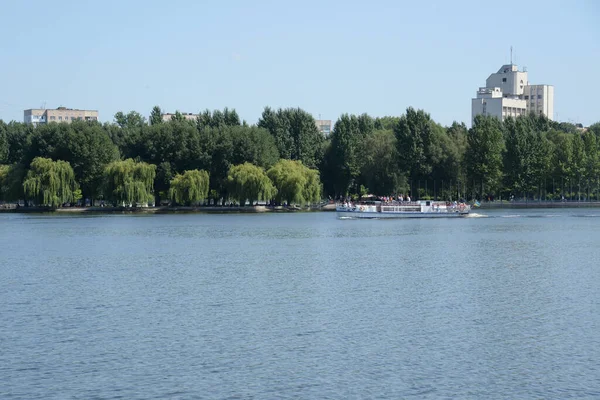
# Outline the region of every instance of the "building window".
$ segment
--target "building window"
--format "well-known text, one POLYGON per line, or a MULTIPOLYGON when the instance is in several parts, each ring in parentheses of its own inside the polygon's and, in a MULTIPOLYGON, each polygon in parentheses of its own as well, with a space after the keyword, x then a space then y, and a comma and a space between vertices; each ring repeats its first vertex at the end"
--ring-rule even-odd
POLYGON ((502 78, 502 82, 506 82, 508 80, 506 78, 502 78))
POLYGON ((58 119, 60 121, 62 121, 62 116, 59 116, 58 119))
POLYGON ((540 99, 543 97, 540 95, 538 95, 537 98, 540 99))
POLYGON ((55 116, 50 116, 50 120, 55 120, 55 116))
POLYGON ((525 100, 529 100, 529 96, 527 95, 525 95, 524 98, 525 100))

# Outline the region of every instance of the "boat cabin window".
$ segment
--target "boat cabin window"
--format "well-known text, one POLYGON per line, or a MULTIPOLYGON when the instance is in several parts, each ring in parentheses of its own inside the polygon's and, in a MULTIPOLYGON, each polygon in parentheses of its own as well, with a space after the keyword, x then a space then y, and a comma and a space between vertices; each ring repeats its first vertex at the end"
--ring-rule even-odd
POLYGON ((431 204, 430 205, 431 202, 430 201, 426 201, 426 206, 430 206, 431 204))

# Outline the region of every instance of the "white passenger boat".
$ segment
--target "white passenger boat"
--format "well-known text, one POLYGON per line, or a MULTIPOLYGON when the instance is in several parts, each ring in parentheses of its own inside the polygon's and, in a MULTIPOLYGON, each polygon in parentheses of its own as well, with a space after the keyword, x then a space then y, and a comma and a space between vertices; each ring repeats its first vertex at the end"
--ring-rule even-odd
POLYGON ((470 206, 464 203, 421 200, 422 201, 402 202, 390 202, 368 201, 353 203, 342 203, 336 204, 336 210, 338 217, 343 218, 437 218, 460 217, 468 215, 470 211, 470 206))

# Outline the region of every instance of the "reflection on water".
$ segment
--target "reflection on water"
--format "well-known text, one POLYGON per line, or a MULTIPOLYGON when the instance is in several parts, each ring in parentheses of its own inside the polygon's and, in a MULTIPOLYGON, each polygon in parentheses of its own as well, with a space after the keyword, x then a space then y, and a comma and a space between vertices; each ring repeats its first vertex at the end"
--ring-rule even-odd
POLYGON ((0 215, 0 377, 0 398, 380 398, 595 398, 600 394, 599 291, 600 227, 595 210, 477 210, 482 217, 442 220, 340 220, 332 213, 260 215, 52 216, 0 215))

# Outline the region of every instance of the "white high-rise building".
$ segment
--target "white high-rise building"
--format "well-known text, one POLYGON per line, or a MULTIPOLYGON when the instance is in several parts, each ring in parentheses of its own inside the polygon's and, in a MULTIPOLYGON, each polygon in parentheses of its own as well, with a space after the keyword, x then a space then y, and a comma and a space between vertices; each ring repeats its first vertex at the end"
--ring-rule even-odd
POLYGON ((533 112, 537 114, 544 114, 551 120, 553 120, 554 108, 553 110, 554 100, 554 87, 551 85, 527 85, 524 89, 523 99, 526 101, 528 110, 529 112, 533 112))
POLYGON ((527 71, 519 71, 516 65, 508 64, 501 67, 497 72, 492 74, 487 78, 485 87, 480 87, 477 93, 477 97, 472 99, 472 120, 477 115, 491 115, 503 120, 507 117, 517 117, 532 112, 546 115, 549 119, 553 120, 554 87, 549 85, 529 85, 527 71))

